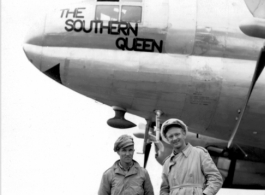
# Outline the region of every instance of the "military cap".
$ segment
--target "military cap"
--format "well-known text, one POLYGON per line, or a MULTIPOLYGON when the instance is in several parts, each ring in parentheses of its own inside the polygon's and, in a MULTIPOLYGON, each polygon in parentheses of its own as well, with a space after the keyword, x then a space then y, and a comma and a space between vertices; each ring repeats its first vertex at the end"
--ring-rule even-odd
POLYGON ((167 139, 166 136, 166 130, 171 126, 177 125, 181 127, 185 132, 187 135, 188 131, 188 128, 183 121, 180 121, 182 120, 171 118, 173 119, 169 119, 162 124, 161 131, 161 136, 163 141, 169 144, 170 144, 167 139))
POLYGON ((116 152, 120 150, 122 148, 124 148, 129 146, 134 145, 133 138, 131 136, 127 135, 121 135, 117 140, 114 145, 114 151, 116 152))

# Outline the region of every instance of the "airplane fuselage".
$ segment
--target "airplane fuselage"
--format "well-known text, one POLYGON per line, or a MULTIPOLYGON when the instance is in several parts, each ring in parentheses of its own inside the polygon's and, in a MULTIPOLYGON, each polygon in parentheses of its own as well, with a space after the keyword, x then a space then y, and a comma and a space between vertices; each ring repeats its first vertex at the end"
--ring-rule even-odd
MULTIPOLYGON (((257 38, 252 38, 242 33, 239 26, 243 20, 253 17, 242 0, 213 0, 209 1, 201 0, 187 0, 183 1, 167 0, 157 0, 156 2, 149 0, 106 2, 92 0, 54 10, 46 16, 44 23, 37 26, 39 34, 35 36, 30 35, 24 47, 28 57, 37 68, 70 89, 110 106, 118 106, 124 108, 128 112, 149 119, 154 119, 154 109, 163 111, 162 120, 172 117, 182 119, 188 124, 190 131, 228 141, 246 98, 259 53, 264 41, 257 38)), ((238 133, 235 138, 235 142, 264 148, 265 126, 265 74, 263 73, 256 84, 238 133)))

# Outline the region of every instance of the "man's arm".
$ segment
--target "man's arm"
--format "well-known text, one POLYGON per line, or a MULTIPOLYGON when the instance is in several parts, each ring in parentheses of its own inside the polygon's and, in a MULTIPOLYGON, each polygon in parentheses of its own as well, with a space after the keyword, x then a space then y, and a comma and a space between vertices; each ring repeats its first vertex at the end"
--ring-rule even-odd
POLYGON ((170 187, 168 179, 167 170, 168 169, 167 162, 165 162, 163 166, 162 178, 162 182, 160 188, 160 195, 169 195, 170 191, 170 187))
POLYGON ((101 181, 98 193, 98 195, 111 195, 111 185, 109 181, 108 175, 108 171, 106 171, 103 175, 101 181))
POLYGON ((163 173, 162 176, 162 182, 160 188, 160 195, 169 195, 170 189, 168 180, 167 176, 163 173))
POLYGON ((144 195, 154 195, 153 187, 151 182, 150 177, 147 171, 145 169, 145 180, 143 188, 144 188, 144 195))
POLYGON ((215 195, 219 190, 222 186, 223 182, 222 177, 220 173, 206 149, 204 149, 201 153, 202 166, 202 170, 204 175, 206 179, 206 187, 203 192, 204 194, 209 195, 215 195))

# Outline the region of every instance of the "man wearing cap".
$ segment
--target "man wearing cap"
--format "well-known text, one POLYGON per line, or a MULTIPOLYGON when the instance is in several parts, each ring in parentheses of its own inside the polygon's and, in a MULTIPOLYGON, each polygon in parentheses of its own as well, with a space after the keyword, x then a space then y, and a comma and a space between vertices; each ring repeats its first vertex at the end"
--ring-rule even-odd
POLYGON ((205 148, 201 147, 194 147, 190 144, 186 142, 186 137, 188 130, 187 126, 180 120, 176 119, 169 119, 162 124, 161 131, 161 136, 164 141, 169 144, 173 146, 173 151, 171 155, 165 160, 163 167, 162 177, 162 181, 160 189, 160 195, 205 195, 213 195, 217 193, 221 187, 223 182, 222 177, 220 173, 211 158, 208 152, 205 148))
POLYGON ((120 160, 117 160, 112 167, 105 171, 103 175, 98 193, 98 195, 154 195, 152 186, 148 172, 143 168, 135 161, 133 159, 134 149, 134 145, 133 138, 128 135, 121 135, 117 140, 114 145, 114 151, 117 152, 120 157, 120 160))

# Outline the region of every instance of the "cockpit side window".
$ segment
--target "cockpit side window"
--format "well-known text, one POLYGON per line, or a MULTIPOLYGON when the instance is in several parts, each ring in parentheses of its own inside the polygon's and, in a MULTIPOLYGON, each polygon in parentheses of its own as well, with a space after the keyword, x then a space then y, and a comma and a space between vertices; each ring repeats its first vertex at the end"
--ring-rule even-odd
POLYGON ((141 22, 142 8, 141 6, 131 6, 123 5, 121 9, 121 21, 128 22, 139 23, 141 22))
POLYGON ((117 5, 97 5, 96 9, 96 13, 95 18, 96 20, 109 21, 118 21, 119 19, 119 6, 117 5))
POLYGON ((142 0, 120 0, 123 2, 142 2, 142 0))
POLYGON ((121 1, 124 2, 142 2, 142 0, 98 0, 96 1, 103 2, 117 2, 121 1))
POLYGON ((108 21, 117 21, 122 22, 137 23, 141 23, 142 21, 142 0, 97 0, 96 11, 95 16, 95 20, 108 21))
POLYGON ((98 0, 96 1, 103 2, 119 2, 119 0, 98 0))

